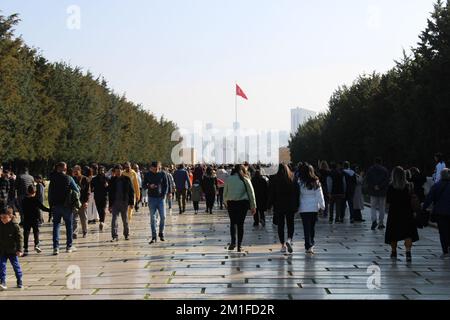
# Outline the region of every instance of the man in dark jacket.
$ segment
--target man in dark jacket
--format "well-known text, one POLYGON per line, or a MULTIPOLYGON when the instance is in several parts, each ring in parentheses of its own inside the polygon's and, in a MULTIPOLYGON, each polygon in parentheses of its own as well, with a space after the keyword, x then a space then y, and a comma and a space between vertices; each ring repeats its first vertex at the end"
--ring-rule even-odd
POLYGON ((165 219, 165 198, 168 192, 168 184, 167 177, 165 173, 160 171, 161 165, 159 162, 153 161, 150 167, 150 171, 145 175, 144 180, 144 186, 148 191, 149 205, 151 220, 151 225, 152 239, 150 244, 156 243, 157 239, 156 222, 156 211, 158 211, 160 219, 159 232, 159 236, 161 241, 165 241, 164 237, 165 219))
POLYGON ((81 208, 74 210, 73 223, 73 238, 77 240, 78 230, 78 221, 81 220, 82 232, 83 238, 86 238, 87 234, 88 227, 87 222, 88 221, 87 214, 87 210, 90 193, 90 187, 89 182, 86 176, 82 175, 81 166, 77 165, 73 167, 72 172, 73 177, 80 189, 80 196, 81 208))
POLYGON ((345 201, 346 190, 347 190, 345 177, 343 172, 339 163, 331 163, 330 166, 331 170, 327 180, 328 196, 330 200, 329 207, 329 223, 332 224, 333 222, 334 209, 336 206, 336 212, 335 223, 344 223, 345 209, 346 206, 345 201))
POLYGON ((25 197, 26 197, 28 188, 29 186, 34 185, 34 177, 29 174, 29 172, 28 168, 24 167, 18 172, 20 173, 15 182, 16 186, 15 187, 16 194, 17 204, 21 219, 20 226, 24 225, 23 224, 22 202, 25 197))
POLYGON ((18 258, 18 257, 23 255, 23 239, 18 225, 11 211, 2 203, 0 205, 0 290, 7 290, 6 281, 6 262, 9 260, 13 267, 16 277, 18 289, 23 287, 22 278, 22 272, 18 258))
POLYGON ((48 195, 48 199, 53 218, 53 249, 54 247, 53 255, 59 255, 59 243, 61 219, 64 219, 66 230, 66 235, 67 239, 66 250, 70 254, 73 250, 72 241, 73 243, 73 212, 70 204, 67 200, 70 196, 72 191, 79 192, 79 188, 72 178, 67 175, 67 166, 65 162, 60 162, 55 166, 56 171, 51 174, 48 195))
POLYGON ((99 228, 101 232, 104 227, 105 218, 106 214, 107 197, 108 191, 108 180, 105 174, 106 171, 104 166, 100 166, 97 175, 92 179, 91 184, 91 190, 94 194, 94 198, 100 221, 99 228))
POLYGON ((191 185, 188 172, 186 170, 183 164, 178 165, 178 169, 174 172, 173 177, 175 183, 176 189, 176 194, 177 200, 179 207, 180 214, 185 213, 186 203, 187 190, 191 188, 191 185))
POLYGON ((129 231, 128 208, 134 208, 135 200, 135 195, 131 179, 123 175, 123 169, 121 165, 116 165, 114 168, 114 175, 111 180, 108 192, 109 198, 109 210, 112 214, 112 223, 111 227, 112 237, 112 242, 118 241, 118 217, 121 216, 124 230, 123 233, 125 240, 129 240, 129 231))
POLYGON ((433 185, 424 203, 423 208, 425 210, 433 203, 433 215, 436 215, 439 230, 441 246, 444 254, 440 257, 446 259, 450 258, 449 250, 450 248, 450 169, 444 169, 440 174, 441 180, 433 185))
POLYGON ((389 185, 390 179, 388 171, 382 164, 381 158, 376 158, 375 163, 367 172, 364 183, 367 187, 368 193, 370 197, 372 225, 371 229, 374 230, 378 227, 380 230, 385 228, 384 223, 384 219, 386 204, 386 196, 389 185), (377 222, 377 208, 379 212, 379 217, 377 222))

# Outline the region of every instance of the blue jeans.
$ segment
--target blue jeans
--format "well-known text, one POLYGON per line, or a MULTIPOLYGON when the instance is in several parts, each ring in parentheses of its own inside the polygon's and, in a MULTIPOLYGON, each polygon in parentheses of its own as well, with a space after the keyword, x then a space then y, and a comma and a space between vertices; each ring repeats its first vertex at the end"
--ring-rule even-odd
POLYGON ((53 223, 53 249, 59 248, 60 229, 61 219, 62 217, 65 223, 66 229, 67 245, 66 243, 67 248, 71 248, 73 240, 73 213, 71 209, 60 205, 52 207, 53 223))
POLYGON ((1 283, 6 283, 6 275, 7 267, 6 265, 8 260, 9 260, 12 266, 16 276, 17 281, 21 283, 22 281, 22 272, 18 257, 15 255, 4 255, 0 256, 0 279, 1 283))
POLYGON ((159 213, 160 220, 159 227, 159 235, 163 235, 164 233, 165 221, 165 199, 164 197, 158 198, 153 197, 149 197, 149 203, 151 222, 151 226, 152 238, 156 238, 157 234, 156 229, 156 211, 160 212, 159 213))

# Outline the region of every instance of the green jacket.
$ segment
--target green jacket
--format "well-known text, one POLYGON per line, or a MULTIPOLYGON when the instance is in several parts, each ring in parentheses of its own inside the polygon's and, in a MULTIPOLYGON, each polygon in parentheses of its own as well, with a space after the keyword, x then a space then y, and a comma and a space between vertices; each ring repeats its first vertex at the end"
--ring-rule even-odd
POLYGON ((3 224, 0 220, 0 255, 4 256, 5 255, 16 255, 17 251, 23 252, 23 238, 18 224, 14 219, 7 224, 3 224))
POLYGON ((224 202, 231 201, 249 200, 251 209, 256 209, 256 203, 254 190, 251 182, 249 178, 244 178, 245 185, 238 175, 235 174, 229 177, 226 182, 224 188, 224 202))

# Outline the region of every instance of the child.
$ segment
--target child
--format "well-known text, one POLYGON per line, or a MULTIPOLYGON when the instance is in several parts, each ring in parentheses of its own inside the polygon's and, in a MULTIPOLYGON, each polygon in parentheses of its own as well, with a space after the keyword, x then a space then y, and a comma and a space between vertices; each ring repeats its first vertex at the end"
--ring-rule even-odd
POLYGON ((40 254, 42 251, 39 246, 39 226, 41 219, 41 214, 40 210, 47 212, 51 211, 44 206, 40 200, 36 196, 36 190, 34 186, 30 185, 27 191, 27 195, 22 202, 24 222, 23 226, 24 232, 24 252, 23 256, 28 256, 28 241, 31 228, 33 228, 34 239, 35 247, 35 251, 40 254))
POLYGON ((7 260, 9 260, 14 270, 16 276, 18 288, 23 288, 22 275, 22 271, 20 266, 18 257, 22 256, 22 237, 18 223, 14 218, 12 209, 6 207, 3 203, 0 206, 0 280, 0 291, 7 289, 6 282, 6 266, 7 260))
POLYGON ((196 180, 192 186, 191 191, 191 200, 192 198, 195 214, 198 214, 199 208, 199 202, 201 198, 202 189, 201 188, 200 181, 198 180, 196 180))

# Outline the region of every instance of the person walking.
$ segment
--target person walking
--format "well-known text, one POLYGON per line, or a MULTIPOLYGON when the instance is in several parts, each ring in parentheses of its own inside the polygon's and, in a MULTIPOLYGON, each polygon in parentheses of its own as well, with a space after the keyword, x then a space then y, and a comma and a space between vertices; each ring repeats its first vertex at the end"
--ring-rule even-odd
POLYGON ((256 201, 253 187, 244 167, 242 165, 236 164, 225 184, 224 189, 224 199, 228 212, 230 220, 230 228, 231 242, 228 248, 229 252, 235 249, 237 244, 237 251, 242 253, 242 245, 244 233, 244 224, 247 213, 250 208, 252 215, 256 214, 256 201), (237 232, 237 239, 236 236, 236 230, 237 232))
POLYGON ((70 253, 75 249, 72 244, 73 242, 73 215, 72 192, 77 193, 79 197, 80 190, 79 187, 72 178, 66 174, 67 170, 67 163, 61 162, 55 166, 55 172, 51 173, 48 195, 48 200, 53 219, 53 255, 59 255, 59 244, 61 219, 64 219, 66 230, 66 252, 70 253))
MULTIPOLYGON (((123 175, 129 178, 132 184, 135 200, 134 198, 134 203, 138 202, 140 198, 140 188, 138 176, 136 172, 131 168, 131 164, 130 162, 126 162, 123 167, 124 168, 123 175)), ((132 208, 128 207, 128 222, 131 222, 133 214, 134 206, 132 208)))
POLYGON ((328 190, 327 183, 328 178, 330 174, 330 169, 327 161, 322 161, 320 162, 319 175, 319 179, 323 192, 324 192, 325 208, 323 211, 323 217, 326 218, 328 217, 329 205, 329 196, 327 190, 328 190))
POLYGON ((346 186, 346 182, 344 174, 339 163, 330 163, 331 170, 327 180, 328 196, 330 200, 329 207, 329 223, 332 224, 333 223, 334 209, 336 213, 335 224, 343 223, 345 214, 345 204, 346 186))
POLYGON ((199 203, 201 199, 202 190, 200 181, 196 180, 192 186, 191 191, 191 196, 193 204, 194 209, 194 213, 197 215, 199 211, 199 203))
POLYGON ((392 172, 392 182, 388 187, 386 197, 386 201, 389 207, 385 237, 385 243, 391 245, 392 250, 391 255, 391 259, 397 259, 397 247, 398 241, 404 241, 406 250, 406 259, 409 263, 412 259, 411 250, 413 243, 419 240, 419 237, 411 203, 412 197, 412 186, 407 182, 405 170, 401 167, 395 167, 392 172))
POLYGON ((139 193, 139 197, 135 204, 135 208, 136 214, 139 210, 139 207, 142 202, 142 192, 143 178, 142 173, 138 164, 134 163, 132 166, 132 171, 133 169, 136 173, 138 183, 139 193))
POLYGON ((17 288, 23 288, 23 274, 18 257, 19 259, 23 254, 23 238, 18 225, 13 214, 13 210, 8 208, 3 204, 1 204, 0 209, 0 291, 7 290, 6 278, 7 274, 7 261, 9 260, 15 273, 17 288))
POLYGON ((175 186, 177 202, 179 207, 179 213, 181 214, 185 212, 186 207, 186 203, 187 191, 191 188, 191 184, 188 173, 183 164, 179 164, 177 170, 173 173, 173 178, 175 186))
POLYGON ((92 191, 95 203, 99 216, 100 223, 99 224, 99 230, 103 232, 105 225, 106 210, 108 193, 109 179, 105 176, 106 169, 104 166, 100 166, 98 170, 98 174, 92 178, 91 185, 91 191, 92 191))
POLYGON ((149 244, 153 244, 157 242, 156 213, 158 211, 160 220, 159 227, 159 236, 161 241, 165 241, 164 233, 166 212, 165 211, 165 198, 169 190, 167 177, 165 173, 160 171, 161 166, 159 162, 153 161, 150 167, 150 171, 145 175, 144 180, 144 188, 148 189, 149 204, 150 212, 150 221, 151 227, 152 239, 149 244))
POLYGON ((217 175, 218 183, 218 202, 220 210, 223 210, 224 201, 223 194, 224 190, 224 186, 229 176, 228 172, 225 169, 223 165, 220 165, 218 169, 216 175, 217 175))
POLYGON ((348 205, 350 218, 350 223, 352 224, 355 222, 354 209, 353 201, 357 182, 356 176, 355 172, 351 169, 350 164, 350 162, 346 161, 345 161, 343 165, 343 171, 346 185, 345 200, 346 204, 348 205))
POLYGON ((305 243, 305 249, 307 254, 314 254, 315 238, 315 227, 319 211, 325 210, 325 202, 322 189, 319 178, 315 174, 314 168, 310 165, 303 167, 302 171, 300 174, 300 189, 299 212, 302 219, 305 243))
POLYGON ((364 182, 367 186, 368 193, 370 197, 371 213, 372 224, 371 229, 374 230, 378 227, 379 230, 385 229, 384 222, 385 211, 386 205, 386 196, 389 185, 390 180, 388 171, 382 164, 381 158, 376 158, 375 163, 367 172, 364 182), (379 213, 378 220, 377 219, 377 209, 379 213))
POLYGON ((40 232, 39 228, 41 221, 41 210, 46 212, 50 212, 50 209, 44 206, 41 200, 37 197, 36 188, 32 185, 28 187, 28 192, 27 197, 23 200, 22 204, 24 220, 23 228, 24 232, 24 249, 23 256, 27 256, 29 252, 28 249, 28 242, 31 229, 33 229, 34 239, 34 248, 37 253, 41 253, 40 242, 39 238, 40 232))
MULTIPOLYGON (((173 176, 173 170, 170 168, 166 167, 164 170, 165 175, 166 174, 168 182, 168 188, 167 201, 169 212, 172 212, 172 208, 173 202, 174 197, 173 196, 176 190, 176 187, 175 182, 173 176)), ((186 195, 185 199, 185 201, 187 197, 186 195)))
POLYGON ((269 193, 269 183, 267 178, 261 174, 261 170, 256 170, 254 177, 251 179, 252 185, 254 189, 256 201, 256 213, 254 216, 254 226, 257 227, 260 223, 263 228, 266 224, 265 217, 265 211, 267 210, 267 206, 269 193))
POLYGON ((279 164, 278 172, 273 178, 270 184, 269 195, 269 208, 273 207, 273 210, 277 216, 278 234, 281 245, 281 252, 284 253, 288 252, 292 254, 293 250, 294 222, 294 217, 299 207, 299 184, 297 179, 295 179, 293 172, 284 164, 279 164), (287 241, 285 241, 285 225, 287 225, 287 241))
POLYGON ((450 251, 450 169, 443 169, 440 174, 441 178, 431 189, 423 205, 424 210, 428 209, 433 204, 433 212, 432 214, 436 219, 438 226, 440 237, 440 241, 443 253, 441 258, 447 259, 450 258, 449 249, 450 251))
POLYGON ((109 189, 108 187, 109 210, 112 215, 111 230, 112 239, 111 242, 115 242, 119 240, 118 233, 118 221, 120 215, 123 225, 123 233, 125 240, 129 240, 129 232, 130 234, 129 225, 129 209, 134 207, 135 197, 134 189, 130 178, 124 175, 123 167, 117 164, 114 168, 114 175, 111 179, 109 189))
POLYGON ((210 214, 213 214, 213 209, 216 197, 218 187, 218 183, 216 175, 215 175, 211 166, 208 166, 201 182, 202 190, 204 192, 206 201, 206 212, 210 214))
POLYGON ((7 171, 3 171, 3 167, 0 167, 0 203, 5 204, 5 205, 9 203, 10 186, 10 182, 7 171))
MULTIPOLYGON (((44 203, 45 189, 45 184, 43 179, 42 176, 39 175, 35 177, 36 191, 36 198, 42 203, 44 203)), ((43 222, 44 224, 44 219, 42 211, 40 209, 40 221, 39 226, 42 226, 43 222)))
POLYGON ((16 193, 16 202, 20 215, 21 219, 20 226, 23 226, 23 216, 22 203, 23 199, 27 196, 28 187, 31 185, 34 185, 34 177, 29 174, 29 170, 27 167, 23 167, 19 172, 19 174, 16 179, 15 182, 15 187, 14 189, 16 193))
POLYGON ((354 195, 353 200, 354 222, 365 222, 362 215, 365 206, 364 203, 363 188, 364 178, 364 174, 363 170, 362 172, 358 166, 355 170, 356 183, 354 195))
POLYGON ((72 175, 80 190, 80 197, 81 207, 75 210, 73 217, 73 239, 77 239, 78 233, 79 222, 81 222, 82 236, 86 239, 88 228, 88 220, 87 211, 90 193, 90 187, 88 179, 85 175, 82 174, 80 165, 76 165, 72 170, 72 175))

